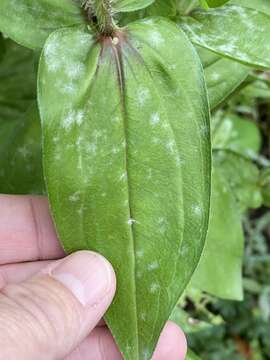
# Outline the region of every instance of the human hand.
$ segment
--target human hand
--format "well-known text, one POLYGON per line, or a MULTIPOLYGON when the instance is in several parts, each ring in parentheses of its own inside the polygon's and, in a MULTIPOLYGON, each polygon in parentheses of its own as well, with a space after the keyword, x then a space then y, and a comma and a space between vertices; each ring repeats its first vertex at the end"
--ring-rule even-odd
MULTIPOLYGON (((69 256, 63 259, 64 253, 58 241, 50 215, 46 197, 15 196, 1 195, 0 200, 0 352, 0 360, 56 360, 60 359, 77 360, 114 360, 122 358, 111 334, 102 319, 114 296, 116 284, 114 272, 108 261, 98 254, 88 251, 82 251, 69 256)), ((183 333, 173 322, 168 322, 161 335, 154 355, 153 360, 179 360, 184 359, 186 351, 186 341, 183 333)))

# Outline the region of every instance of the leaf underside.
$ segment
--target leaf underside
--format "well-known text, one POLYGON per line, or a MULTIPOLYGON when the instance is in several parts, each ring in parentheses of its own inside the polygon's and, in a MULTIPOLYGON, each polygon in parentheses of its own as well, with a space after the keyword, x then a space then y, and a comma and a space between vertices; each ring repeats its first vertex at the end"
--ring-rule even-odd
POLYGON ((131 24, 122 32, 118 34, 119 44, 115 46, 109 38, 100 43, 83 28, 58 30, 48 40, 41 58, 39 74, 39 102, 42 120, 45 176, 51 207, 61 241, 68 252, 84 249, 90 249, 100 252, 110 260, 116 271, 118 283, 117 295, 105 318, 125 358, 134 360, 150 359, 162 328, 195 269, 203 247, 208 221, 211 158, 209 124, 209 111, 202 69, 196 53, 183 33, 178 31, 176 25, 163 19, 147 20, 131 24), (125 317, 121 316, 124 308, 125 317))
POLYGON ((226 101, 228 97, 232 95, 246 79, 250 72, 250 69, 246 66, 230 59, 224 58, 210 51, 203 48, 197 47, 197 50, 201 59, 204 69, 210 106, 211 110, 213 110, 226 101))
POLYGON ((68 0, 0 0, 0 30, 9 37, 21 45, 33 49, 37 49, 42 48, 47 37, 55 30, 59 28, 83 23, 84 19, 78 1, 68 0))
POLYGON ((208 49, 221 55, 251 66, 258 68, 270 68, 270 60, 269 56, 270 48, 269 36, 270 30, 270 16, 266 14, 250 8, 234 5, 226 5, 220 8, 208 10, 196 10, 192 12, 192 16, 179 18, 179 22, 180 26, 187 34, 193 43, 200 46, 208 49))

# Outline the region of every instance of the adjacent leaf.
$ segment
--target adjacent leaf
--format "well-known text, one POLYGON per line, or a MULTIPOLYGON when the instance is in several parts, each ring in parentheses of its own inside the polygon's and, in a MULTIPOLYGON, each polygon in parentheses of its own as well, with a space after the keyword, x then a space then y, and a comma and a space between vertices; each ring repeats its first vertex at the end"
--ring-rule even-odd
POLYGON ((108 38, 98 43, 85 29, 79 28, 57 30, 48 40, 41 58, 39 76, 39 98, 44 140, 44 169, 51 207, 60 238, 68 252, 83 249, 99 251, 111 261, 117 273, 118 285, 117 295, 106 317, 107 322, 125 358, 134 360, 150 359, 161 330, 189 280, 200 257, 208 223, 211 157, 210 152, 209 112, 202 69, 196 53, 184 34, 172 23, 160 17, 130 24, 125 30, 119 32, 115 39, 108 38))
POLYGON ((0 0, 0 30, 13 40, 22 45, 31 49, 42 48, 48 35, 56 29, 63 27, 81 23, 85 20, 82 15, 80 5, 78 1, 68 0, 0 0))
POLYGON ((119 12, 125 12, 134 11, 145 8, 146 7, 152 4, 155 0, 113 0, 113 7, 114 11, 119 12))
POLYGON ((243 247, 244 240, 241 222, 241 214, 239 210, 235 198, 227 181, 219 166, 214 166, 212 176, 212 189, 211 202, 210 221, 206 243, 200 263, 192 279, 192 284, 198 288, 216 296, 220 298, 242 300, 243 296, 242 285, 242 269, 243 247))
POLYGON ((192 16, 179 18, 179 22, 180 26, 195 44, 201 46, 217 53, 223 56, 228 57, 245 64, 260 68, 270 68, 270 57, 269 59, 270 45, 268 35, 270 32, 270 16, 266 14, 253 9, 234 5, 227 5, 220 8, 206 11, 202 10, 196 10, 192 12, 192 16))
POLYGON ((191 0, 193 1, 187 0, 176 0, 178 13, 182 15, 186 15, 190 13, 192 10, 198 6, 199 6, 199 0, 191 0))
POLYGON ((231 0, 230 3, 231 4, 239 5, 255 9, 270 15, 270 4, 269 0, 231 0))
POLYGON ((6 49, 4 56, 0 65, 0 127, 4 123, 16 120, 21 114, 25 112, 28 107, 36 96, 36 78, 34 70, 34 57, 32 52, 20 46, 9 40, 5 40, 4 45, 6 49))
POLYGON ((256 101, 260 100, 261 101, 269 102, 270 98, 270 88, 269 83, 265 83, 262 78, 261 80, 255 81, 245 87, 244 92, 244 96, 253 100, 255 99, 256 101))
POLYGON ((199 56, 202 63, 204 69, 214 64, 220 59, 221 59, 220 55, 217 54, 213 52, 203 48, 199 46, 195 46, 195 48, 199 56))
POLYGON ((270 168, 266 168, 261 172, 260 179, 260 183, 262 191, 263 201, 264 205, 270 207, 270 168))
POLYGON ((202 5, 202 6, 206 7, 210 7, 213 8, 221 6, 228 2, 230 0, 200 0, 202 5))
POLYGON ((228 97, 234 93, 245 80, 250 72, 250 69, 243 65, 234 61, 220 57, 216 61, 212 63, 208 66, 204 67, 205 75, 209 98, 210 106, 212 110, 214 109, 228 99, 228 97))
POLYGON ((212 180, 212 190, 210 220, 206 244, 201 260, 192 280, 192 284, 202 290, 221 298, 238 300, 242 300, 242 281, 243 233, 241 221, 243 212, 250 208, 260 207, 262 203, 262 197, 259 179, 259 169, 247 158, 240 154, 248 155, 257 154, 261 145, 261 137, 256 125, 247 120, 234 115, 227 114, 223 117, 213 117, 212 135, 214 151, 214 158, 212 180))
POLYGON ((249 208, 259 208, 262 204, 262 198, 260 186, 259 181, 259 170, 256 165, 252 163, 249 159, 234 152, 226 150, 216 150, 216 157, 220 168, 224 176, 227 180, 232 192, 234 195, 237 202, 238 206, 242 213, 244 212, 249 208))
POLYGON ((0 193, 18 194, 43 193, 44 190, 42 174, 41 139, 41 132, 39 118, 36 106, 32 105, 28 112, 24 114, 36 96, 36 77, 34 71, 34 56, 32 52, 16 44, 9 40, 5 40, 4 45, 6 49, 4 58, 0 64, 0 193))
POLYGON ((5 42, 0 32, 0 62, 1 62, 4 56, 5 52, 5 42))
POLYGON ((161 0, 155 0, 155 2, 150 7, 146 9, 146 16, 162 16, 167 17, 174 16, 176 15, 177 5, 177 0, 165 0, 167 1, 161 0))
POLYGON ((189 313, 185 311, 178 305, 174 309, 170 317, 170 320, 174 322, 180 326, 185 333, 186 334, 194 333, 198 332, 203 331, 212 327, 212 324, 206 322, 191 318, 189 313))
POLYGON ((201 360, 201 358, 200 358, 193 352, 189 349, 188 348, 187 357, 186 355, 186 360, 201 360))
POLYGON ((134 12, 127 14, 126 13, 121 15, 121 13, 118 19, 121 26, 125 26, 131 22, 139 20, 147 17, 158 16, 168 17, 172 17, 176 16, 177 8, 176 4, 177 0, 155 0, 152 5, 144 9, 134 12))
POLYGON ((0 181, 0 193, 13 194, 40 194, 44 193, 42 165, 41 144, 41 136, 39 116, 36 104, 34 103, 24 116, 20 116, 15 120, 7 122, 0 122, 0 181))
POLYGON ((260 131, 257 125, 253 122, 248 119, 238 116, 234 114, 227 113, 225 116, 215 121, 215 116, 213 119, 213 147, 216 148, 227 149, 232 150, 240 154, 254 158, 254 155, 258 154, 262 144, 262 140, 260 131))

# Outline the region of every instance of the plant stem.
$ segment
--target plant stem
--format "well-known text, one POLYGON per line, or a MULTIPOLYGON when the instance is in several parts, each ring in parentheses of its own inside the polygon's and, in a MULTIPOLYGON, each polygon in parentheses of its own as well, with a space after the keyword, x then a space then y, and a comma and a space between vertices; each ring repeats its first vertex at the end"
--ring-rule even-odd
POLYGON ((84 0, 82 5, 84 8, 88 13, 90 18, 94 21, 95 21, 95 25, 99 33, 103 35, 112 36, 114 32, 116 27, 115 23, 113 19, 113 13, 111 4, 111 0, 84 0))

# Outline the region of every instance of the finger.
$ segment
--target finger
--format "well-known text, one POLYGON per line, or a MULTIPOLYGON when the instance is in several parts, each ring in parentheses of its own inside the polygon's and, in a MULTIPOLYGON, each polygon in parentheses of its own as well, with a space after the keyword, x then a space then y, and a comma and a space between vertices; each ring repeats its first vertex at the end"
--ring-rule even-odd
POLYGON ((52 220, 50 215, 47 198, 39 196, 22 196, 0 195, 0 264, 40 260, 56 259, 62 257, 64 252, 59 243, 52 220))
POLYGON ((92 252, 82 251, 61 260, 54 261, 37 275, 27 281, 20 284, 5 286, 0 295, 0 341, 1 355, 3 359, 25 359, 29 360, 42 359, 41 354, 44 354, 44 359, 63 359, 83 341, 103 316, 112 300, 115 290, 115 277, 111 265, 101 256, 92 252), (14 339, 21 339, 15 342, 14 339))
POLYGON ((33 276, 37 273, 42 269, 49 265, 52 261, 37 261, 35 262, 22 263, 14 264, 9 264, 0 266, 0 289, 9 284, 17 284, 27 280, 28 279, 33 276))
MULTIPOLYGON (((34 262, 15 264, 9 264, 0 266, 0 290, 9 284, 18 284, 29 279, 47 266, 53 262, 51 261, 38 261, 34 262)), ((101 319, 98 324, 98 326, 106 326, 105 320, 101 319)))
POLYGON ((95 328, 87 338, 81 343, 77 349, 68 356, 65 360, 119 360, 123 359, 113 338, 108 328, 104 327, 105 328, 95 328))
MULTIPOLYGON (((110 332, 107 328, 96 328, 80 345, 77 349, 68 356, 65 360, 120 360, 122 357, 110 332)), ((186 355, 187 347, 186 339, 184 334, 178 326, 172 322, 168 321, 163 330, 157 345, 157 347, 152 360, 184 360, 186 355)))
POLYGON ((156 351, 154 353, 152 360, 168 360, 166 359, 175 360, 184 360, 186 356, 187 349, 187 345, 186 338, 183 332, 174 322, 168 321, 164 328, 157 345, 156 351))

